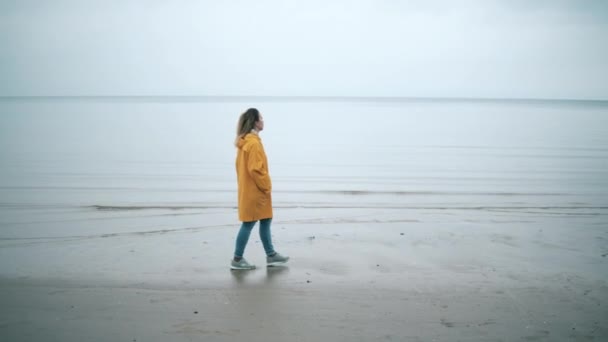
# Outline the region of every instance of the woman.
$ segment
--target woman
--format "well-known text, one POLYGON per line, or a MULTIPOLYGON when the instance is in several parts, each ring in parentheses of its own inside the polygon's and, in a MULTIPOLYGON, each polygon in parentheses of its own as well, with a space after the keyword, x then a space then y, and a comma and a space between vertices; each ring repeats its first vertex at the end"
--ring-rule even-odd
POLYGON ((248 263, 243 256, 250 234, 256 222, 260 220, 259 232, 267 257, 267 266, 273 266, 287 263, 289 257, 283 256, 275 251, 272 244, 270 228, 273 215, 271 195, 272 185, 268 170, 267 160, 259 134, 264 128, 263 117, 256 108, 250 108, 240 116, 237 126, 237 136, 235 142, 237 149, 236 167, 238 183, 238 204, 239 220, 243 222, 236 239, 236 246, 233 259, 231 263, 231 269, 254 269, 255 265, 248 263))

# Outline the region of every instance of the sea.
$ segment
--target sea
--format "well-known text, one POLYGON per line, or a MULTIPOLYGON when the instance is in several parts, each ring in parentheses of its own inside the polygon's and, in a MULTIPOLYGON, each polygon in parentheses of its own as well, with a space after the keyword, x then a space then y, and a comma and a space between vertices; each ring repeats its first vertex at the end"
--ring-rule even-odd
POLYGON ((117 234, 201 229, 208 225, 234 227, 238 225, 234 141, 238 116, 249 107, 259 108, 266 124, 261 136, 269 161, 276 217, 290 209, 302 209, 307 219, 322 219, 342 208, 345 216, 370 209, 380 217, 383 210, 412 213, 453 214, 464 220, 480 214, 516 218, 531 214, 562 217, 583 216, 594 218, 593 224, 608 224, 608 101, 326 97, 0 97, 0 245, 117 234))

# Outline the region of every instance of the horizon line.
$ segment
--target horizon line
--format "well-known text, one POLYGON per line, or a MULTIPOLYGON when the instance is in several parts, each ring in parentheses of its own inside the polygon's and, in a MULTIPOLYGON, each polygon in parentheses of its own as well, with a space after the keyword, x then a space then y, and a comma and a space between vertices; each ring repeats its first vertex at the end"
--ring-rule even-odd
POLYGON ((0 100, 28 100, 80 99, 87 100, 104 99, 146 100, 157 99, 176 99, 189 100, 189 102, 198 102, 196 100, 249 100, 253 99, 268 100, 315 100, 338 101, 362 101, 407 102, 426 101, 481 102, 577 102, 599 103, 608 102, 608 99, 572 98, 498 97, 463 97, 457 96, 453 97, 445 96, 356 96, 308 95, 7 95, 9 96, 1 95, 0 100))

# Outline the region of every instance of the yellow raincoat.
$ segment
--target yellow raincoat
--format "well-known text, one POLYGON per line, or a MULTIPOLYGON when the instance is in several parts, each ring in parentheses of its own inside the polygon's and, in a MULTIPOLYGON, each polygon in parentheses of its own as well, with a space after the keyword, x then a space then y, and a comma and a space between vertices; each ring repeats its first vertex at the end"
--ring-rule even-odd
POLYGON ((239 220, 243 222, 250 222, 273 217, 271 193, 272 185, 268 169, 267 158, 260 138, 257 134, 249 133, 237 141, 237 149, 236 168, 238 184, 238 202, 239 220))

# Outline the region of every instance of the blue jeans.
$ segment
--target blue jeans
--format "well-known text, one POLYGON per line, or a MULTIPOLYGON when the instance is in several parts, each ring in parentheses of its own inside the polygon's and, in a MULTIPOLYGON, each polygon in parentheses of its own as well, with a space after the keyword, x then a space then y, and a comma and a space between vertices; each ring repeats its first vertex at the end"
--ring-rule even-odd
MULTIPOLYGON (((237 257, 243 257, 244 251, 250 236, 251 232, 257 221, 253 221, 249 222, 243 222, 237 236, 236 242, 236 246, 234 255, 237 257)), ((260 220, 259 231, 260 238, 263 244, 266 255, 274 255, 275 252, 272 243, 270 228, 271 224, 272 218, 260 220)))

